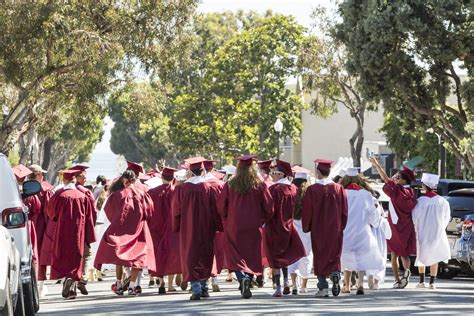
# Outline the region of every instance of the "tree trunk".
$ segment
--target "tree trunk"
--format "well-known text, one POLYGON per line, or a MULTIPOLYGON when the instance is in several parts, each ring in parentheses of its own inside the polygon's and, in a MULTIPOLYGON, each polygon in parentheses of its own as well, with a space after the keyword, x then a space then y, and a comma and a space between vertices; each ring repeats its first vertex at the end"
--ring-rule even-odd
POLYGON ((356 130, 352 136, 349 141, 350 145, 351 155, 353 162, 354 167, 361 167, 361 159, 362 149, 364 141, 364 133, 365 111, 365 103, 358 107, 358 113, 351 113, 351 116, 353 116, 357 123, 356 130))

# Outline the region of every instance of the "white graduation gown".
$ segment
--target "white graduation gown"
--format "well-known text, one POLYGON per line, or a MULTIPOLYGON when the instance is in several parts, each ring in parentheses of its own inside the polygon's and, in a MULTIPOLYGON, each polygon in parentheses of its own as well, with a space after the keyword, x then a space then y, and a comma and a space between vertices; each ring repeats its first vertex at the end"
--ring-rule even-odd
POLYGON ((448 202, 442 197, 437 195, 433 197, 422 196, 418 199, 418 203, 412 213, 412 217, 416 233, 417 241, 417 257, 415 262, 415 266, 429 266, 444 261, 448 261, 451 257, 449 244, 446 232, 446 228, 450 219, 450 207, 448 202))
POLYGON ((309 232, 307 233, 303 232, 302 221, 294 219, 293 222, 295 228, 303 244, 307 256, 301 258, 296 262, 288 266, 288 271, 291 275, 291 273, 295 273, 299 276, 303 278, 309 278, 313 262, 313 257, 311 241, 311 233, 309 232))
POLYGON ((344 230, 343 245, 341 257, 341 265, 344 270, 352 271, 381 270, 385 267, 385 261, 379 250, 377 241, 371 230, 371 225, 375 226, 379 224, 379 213, 374 204, 372 195, 366 190, 363 189, 359 190, 346 190, 348 206, 348 219, 347 224, 344 230))
MULTIPOLYGON (((390 226, 387 220, 384 215, 384 210, 379 206, 378 210, 380 215, 379 218, 379 224, 372 227, 372 231, 377 241, 379 251, 383 258, 386 264, 387 252, 387 242, 391 237, 392 234, 390 226)), ((378 284, 383 284, 385 279, 386 273, 386 267, 384 263, 384 267, 380 270, 366 270, 367 275, 371 275, 380 282, 378 284)))

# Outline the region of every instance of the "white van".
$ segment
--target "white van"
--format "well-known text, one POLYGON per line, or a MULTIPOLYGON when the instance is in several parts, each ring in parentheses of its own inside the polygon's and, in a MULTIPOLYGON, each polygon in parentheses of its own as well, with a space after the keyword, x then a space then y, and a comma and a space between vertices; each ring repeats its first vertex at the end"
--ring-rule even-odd
POLYGON ((24 309, 22 297, 22 286, 20 274, 20 255, 14 243, 14 239, 6 228, 0 225, 0 306, 0 315, 11 315, 15 312, 15 315, 24 315, 24 309))
POLYGON ((27 221, 27 215, 28 211, 27 207, 23 204, 15 177, 6 156, 0 152, 0 216, 2 225, 9 230, 14 239, 14 242, 20 254, 20 270, 24 301, 23 299, 25 315, 34 315, 39 309, 39 298, 33 258, 33 253, 27 221))

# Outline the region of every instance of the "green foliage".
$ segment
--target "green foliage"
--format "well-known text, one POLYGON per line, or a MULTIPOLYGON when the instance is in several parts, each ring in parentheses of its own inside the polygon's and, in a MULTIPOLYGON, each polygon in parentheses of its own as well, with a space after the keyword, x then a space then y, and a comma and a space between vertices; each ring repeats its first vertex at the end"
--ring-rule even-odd
POLYGON ((297 75, 296 58, 303 40, 303 29, 292 17, 277 15, 258 19, 255 27, 243 30, 213 53, 207 55, 207 59, 202 63, 206 67, 195 88, 175 97, 170 125, 171 139, 182 154, 195 154, 202 153, 219 155, 221 143, 226 157, 234 157, 236 151, 259 153, 263 156, 274 156, 276 152, 275 141, 276 137, 273 127, 276 118, 280 117, 285 127, 281 136, 290 136, 294 141, 298 141, 301 128, 300 111, 303 106, 301 98, 285 87, 288 78, 297 75))
POLYGON ((463 161, 467 170, 474 171, 474 152, 472 152, 473 134, 470 128, 474 119, 473 94, 473 83, 470 79, 473 69, 472 11, 468 1, 453 0, 447 1, 421 1, 417 0, 397 1, 371 1, 345 0, 339 7, 343 21, 337 26, 337 37, 344 42, 349 52, 348 67, 351 72, 358 75, 364 96, 372 100, 383 102, 386 111, 394 113, 403 121, 412 121, 414 130, 424 132, 429 126, 440 134, 447 145, 447 149, 463 161), (467 78, 463 78, 459 73, 459 67, 467 73, 467 78))

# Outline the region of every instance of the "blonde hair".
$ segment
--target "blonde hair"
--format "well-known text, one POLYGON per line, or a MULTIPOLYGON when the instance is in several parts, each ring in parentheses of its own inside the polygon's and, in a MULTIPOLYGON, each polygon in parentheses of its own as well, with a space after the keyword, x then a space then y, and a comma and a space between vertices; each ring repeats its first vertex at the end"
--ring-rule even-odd
POLYGON ((229 180, 229 186, 235 191, 239 193, 246 193, 253 189, 257 189, 261 183, 257 170, 256 166, 254 161, 251 165, 249 165, 239 162, 236 170, 236 174, 229 180))
POLYGON ((355 176, 345 176, 342 178, 341 185, 345 188, 351 184, 356 184, 360 186, 371 193, 371 194, 375 196, 375 194, 374 190, 373 190, 365 179, 359 175, 355 176))

